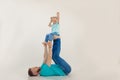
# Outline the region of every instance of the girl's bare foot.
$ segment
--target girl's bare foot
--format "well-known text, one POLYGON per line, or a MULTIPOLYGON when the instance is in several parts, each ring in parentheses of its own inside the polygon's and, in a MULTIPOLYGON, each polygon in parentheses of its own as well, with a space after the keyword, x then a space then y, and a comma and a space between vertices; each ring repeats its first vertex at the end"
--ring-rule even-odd
POLYGON ((49 48, 52 48, 52 42, 50 41, 49 40, 47 44, 49 48))
POLYGON ((46 47, 47 45, 47 43, 46 42, 42 42, 43 46, 46 47))

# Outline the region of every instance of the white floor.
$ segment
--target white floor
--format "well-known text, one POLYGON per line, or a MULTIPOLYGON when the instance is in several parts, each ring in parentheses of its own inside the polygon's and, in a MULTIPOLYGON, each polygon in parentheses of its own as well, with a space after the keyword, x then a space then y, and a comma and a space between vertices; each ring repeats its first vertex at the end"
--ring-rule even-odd
MULTIPOLYGON (((9 70, 9 71, 10 72, 4 71, 7 72, 6 75, 0 77, 0 80, 120 80, 120 73, 117 68, 115 70, 115 68, 108 71, 106 70, 108 69, 104 69, 107 71, 101 71, 103 70, 94 72, 94 69, 93 71, 89 70, 86 70, 84 69, 80 71, 72 71, 70 75, 62 77, 63 76, 59 77, 61 76, 46 77, 39 76, 35 77, 31 77, 27 76, 27 71, 24 69, 12 71, 9 70)), ((0 74, 1 76, 2 71, 0 74)))
POLYGON ((28 78, 28 80, 120 80, 120 75, 118 71, 115 72, 114 70, 113 72, 111 71, 100 73, 92 73, 94 72, 88 73, 90 72, 86 73, 78 71, 74 71, 76 72, 73 72, 69 75, 65 77, 40 77, 28 78))

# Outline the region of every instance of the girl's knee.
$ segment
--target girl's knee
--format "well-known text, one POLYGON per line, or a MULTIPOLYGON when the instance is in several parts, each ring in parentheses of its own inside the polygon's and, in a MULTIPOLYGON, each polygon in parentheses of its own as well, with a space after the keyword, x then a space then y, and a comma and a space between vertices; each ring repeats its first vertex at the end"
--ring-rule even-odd
POLYGON ((50 34, 46 34, 46 37, 50 36, 48 35, 50 34))

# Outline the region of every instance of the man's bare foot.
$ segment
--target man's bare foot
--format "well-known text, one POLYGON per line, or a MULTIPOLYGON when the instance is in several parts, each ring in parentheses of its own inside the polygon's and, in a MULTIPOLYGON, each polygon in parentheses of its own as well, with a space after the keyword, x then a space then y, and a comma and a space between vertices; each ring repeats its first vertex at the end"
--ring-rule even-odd
POLYGON ((43 46, 46 47, 47 45, 47 43, 46 42, 42 42, 43 46))
POLYGON ((47 44, 49 48, 52 48, 52 42, 50 41, 49 40, 47 44))

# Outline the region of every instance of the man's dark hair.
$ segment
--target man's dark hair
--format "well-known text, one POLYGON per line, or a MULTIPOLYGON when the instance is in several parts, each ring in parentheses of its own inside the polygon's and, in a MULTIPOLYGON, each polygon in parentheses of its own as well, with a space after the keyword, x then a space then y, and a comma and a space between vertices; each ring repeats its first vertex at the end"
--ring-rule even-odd
POLYGON ((29 76, 35 76, 31 70, 31 68, 29 68, 28 73, 29 76))

